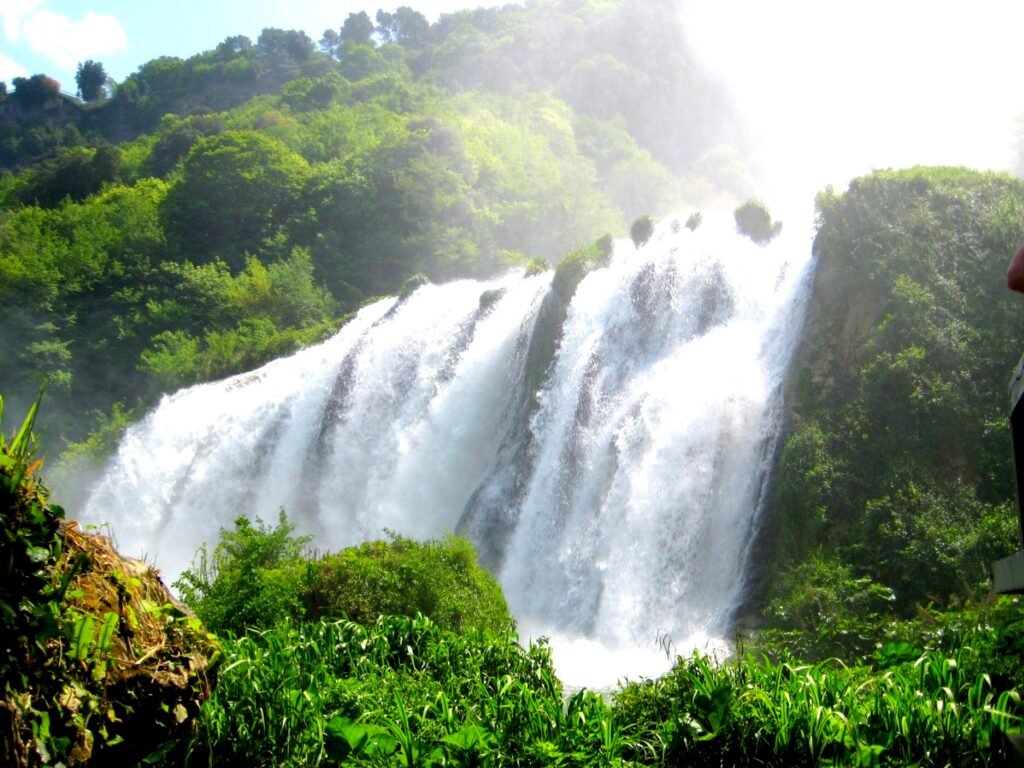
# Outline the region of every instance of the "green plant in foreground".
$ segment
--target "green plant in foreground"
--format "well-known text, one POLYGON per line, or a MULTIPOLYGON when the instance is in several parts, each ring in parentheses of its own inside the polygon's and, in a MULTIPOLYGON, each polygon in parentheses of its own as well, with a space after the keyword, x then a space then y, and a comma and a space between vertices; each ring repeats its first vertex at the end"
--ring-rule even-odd
POLYGON ((309 766, 360 765, 479 766, 770 765, 774 766, 997 765, 1006 755, 1003 733, 1021 732, 1024 709, 1018 688, 976 669, 985 631, 956 649, 926 652, 883 669, 847 666, 834 659, 813 664, 748 657, 723 663, 698 655, 681 660, 663 678, 627 683, 609 699, 585 690, 565 698, 544 644, 522 648, 513 634, 447 633, 425 618, 382 617, 369 626, 343 621, 279 627, 227 641, 221 684, 201 715, 199 731, 189 747, 186 765, 309 766))
POLYGON ((813 665, 748 658, 722 665, 702 656, 682 660, 661 680, 629 684, 615 695, 617 713, 627 721, 636 723, 653 739, 665 743, 665 763, 672 765, 962 765, 994 765, 1006 758, 1004 733, 1022 731, 1022 708, 1019 688, 1000 686, 990 674, 974 672, 976 650, 966 643, 952 652, 930 651, 884 670, 847 666, 834 658, 813 665))
MULTIPOLYGON (((41 463, 33 460, 33 444, 32 431, 39 405, 38 399, 30 409, 20 429, 8 440, 0 433, 0 513, 4 517, 0 547, 0 621, 4 631, 0 637, 0 663, 5 679, 27 660, 25 656, 42 652, 47 641, 57 635, 58 603, 67 587, 66 581, 52 589, 49 569, 60 555, 61 545, 57 533, 64 510, 46 503, 47 492, 34 476, 41 463)), ((0 420, 3 414, 3 399, 0 397, 0 420)))
POLYGON ((426 618, 382 617, 369 626, 341 621, 279 627, 226 640, 220 685, 201 715, 198 732, 188 749, 187 764, 303 765, 333 765, 335 760, 378 757, 425 765, 427 756, 466 766, 488 754, 520 754, 530 743, 529 735, 555 735, 553 718, 562 717, 561 688, 552 671, 548 650, 543 644, 522 648, 513 634, 449 633, 426 618))
POLYGON ((249 628, 268 629, 281 622, 343 618, 370 625, 381 615, 427 615, 442 628, 458 631, 474 628, 502 632, 514 624, 496 579, 478 566, 475 549, 467 539, 453 536, 421 543, 393 534, 388 541, 373 541, 332 554, 308 559, 302 552, 311 539, 292 535, 295 528, 282 510, 275 527, 238 517, 233 530, 224 530, 212 556, 202 547, 193 565, 175 584, 184 599, 213 631, 241 633, 249 628))
POLYGON ((302 613, 299 590, 304 567, 302 552, 311 537, 293 537, 294 527, 281 510, 277 525, 271 528, 260 519, 254 523, 244 517, 237 517, 234 530, 221 530, 221 539, 211 555, 204 544, 199 551, 191 569, 186 570, 174 584, 184 600, 213 632, 243 632, 247 627, 266 628, 286 619, 301 619, 302 613))

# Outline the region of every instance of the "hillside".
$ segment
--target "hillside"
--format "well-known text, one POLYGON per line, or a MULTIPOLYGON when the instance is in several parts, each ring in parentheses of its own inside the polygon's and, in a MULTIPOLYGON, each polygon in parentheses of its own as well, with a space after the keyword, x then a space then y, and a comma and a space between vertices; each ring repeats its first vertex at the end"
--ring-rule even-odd
POLYGON ((916 168, 903 171, 884 171, 854 180, 842 195, 827 189, 817 200, 816 276, 804 334, 789 378, 790 429, 778 462, 768 536, 774 553, 773 579, 777 620, 804 628, 862 611, 912 613, 920 606, 947 606, 987 593, 988 563, 1014 551, 1018 535, 1008 425, 1007 384, 1024 344, 1024 304, 1005 287, 1003 273, 1024 229, 1024 184, 1009 177, 951 168, 916 168))
POLYGON ((0 297, 5 307, 0 346, 0 388, 19 406, 27 402, 44 379, 49 388, 45 443, 59 450, 99 424, 118 425, 124 413, 178 387, 247 369, 329 334, 369 297, 395 292, 415 273, 434 280, 485 275, 531 260, 552 260, 606 232, 623 233, 633 218, 677 206, 687 185, 704 190, 715 173, 714 160, 701 160, 728 131, 729 115, 715 89, 691 66, 672 3, 554 1, 448 14, 432 25, 409 8, 374 23, 355 13, 316 44, 302 32, 266 28, 256 42, 237 36, 189 59, 161 58, 141 66, 107 100, 81 104, 53 92, 45 76, 21 79, 0 107, 0 201, 0 297))

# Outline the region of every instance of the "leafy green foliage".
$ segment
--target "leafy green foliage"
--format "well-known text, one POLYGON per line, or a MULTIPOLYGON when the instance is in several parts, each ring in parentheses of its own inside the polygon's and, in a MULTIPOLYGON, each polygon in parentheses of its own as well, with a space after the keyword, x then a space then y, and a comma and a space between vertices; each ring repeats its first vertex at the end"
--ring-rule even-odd
POLYGON ((78 64, 76 72, 76 82, 79 96, 86 102, 95 101, 102 98, 106 95, 107 74, 102 64, 91 59, 78 64))
MULTIPOLYGON (((896 612, 907 615, 918 605, 951 605, 987 589, 988 564, 1014 550, 1014 492, 1004 400, 1005 384, 1020 351, 1021 313, 1001 279, 1024 225, 1024 186, 1006 177, 957 169, 921 169, 877 173, 854 181, 842 197, 828 190, 818 198, 819 227, 814 297, 790 388, 794 426, 782 450, 773 503, 778 534, 777 562, 796 564, 820 546, 846 575, 894 590, 896 612)), ((783 576, 774 594, 786 593, 783 576)))
POLYGON ((148 175, 164 178, 186 157, 196 142, 203 138, 224 132, 224 119, 218 115, 206 115, 192 116, 182 119, 175 115, 167 115, 162 119, 153 145, 149 148, 145 168, 148 175))
POLYGON ((876 672, 867 667, 849 667, 834 658, 814 665, 790 661, 775 663, 747 659, 721 665, 701 655, 679 661, 673 671, 658 680, 629 685, 616 695, 617 712, 627 722, 642 723, 641 733, 647 740, 664 743, 664 764, 705 765, 987 765, 1007 758, 1007 745, 1002 733, 1020 731, 1022 707, 1019 691, 994 681, 988 674, 974 672, 971 645, 963 645, 951 654, 939 649, 908 656, 897 646, 886 647, 890 667, 876 672))
MULTIPOLYGON (((202 713, 199 731, 189 747, 185 765, 242 764, 253 766, 303 766, 334 765, 343 762, 414 765, 477 765, 509 760, 543 763, 541 750, 552 749, 568 753, 569 738, 560 734, 559 726, 567 721, 559 683, 552 670, 549 651, 542 642, 523 649, 513 634, 447 633, 427 618, 383 617, 369 625, 328 621, 297 627, 283 626, 227 641, 221 683, 202 713)), ((598 697, 586 696, 592 707, 601 707, 598 697)))
POLYGON ((30 77, 16 77, 11 80, 14 90, 12 97, 21 108, 27 110, 37 110, 60 99, 60 86, 56 81, 42 74, 37 74, 30 77))
POLYGON ((513 623, 500 588, 493 576, 478 567, 474 546, 466 539, 449 536, 442 540, 420 543, 393 534, 389 541, 373 541, 321 558, 311 564, 303 590, 303 600, 308 618, 346 616, 357 623, 370 624, 380 615, 427 616, 442 629, 459 632, 475 629, 498 632, 508 629, 513 623))
POLYGON ((854 663, 874 651, 879 628, 889 617, 895 597, 893 590, 866 577, 855 577, 850 566, 837 557, 819 551, 812 554, 800 563, 782 574, 776 587, 777 596, 768 604, 765 612, 773 627, 784 631, 795 643, 789 648, 794 656, 803 659, 819 660, 833 656, 854 663))
POLYGON ((325 291, 315 286, 312 262, 308 251, 296 248, 287 259, 267 265, 251 257, 247 258, 245 269, 234 277, 221 261, 203 265, 167 265, 165 270, 179 281, 174 298, 149 304, 153 317, 180 329, 158 332, 140 355, 139 368, 150 375, 153 387, 159 391, 170 391, 182 386, 239 373, 320 340, 333 331, 334 300, 325 291))
POLYGON ((724 662, 698 655, 678 660, 671 672, 658 679, 627 682, 608 699, 586 690, 565 697, 544 643, 521 647, 513 634, 448 633, 424 617, 382 617, 368 625, 340 621, 279 627, 226 640, 220 685, 201 715, 198 732, 176 764, 195 765, 309 766, 342 764, 462 766, 645 765, 987 765, 1007 759, 1004 733, 1021 732, 1024 706, 1010 676, 984 670, 998 647, 1003 653, 1022 640, 1019 606, 1008 604, 956 626, 932 627, 925 637, 883 643, 864 666, 847 666, 834 659, 808 665, 790 657, 775 663, 749 653, 724 662))
POLYGON ((106 185, 116 180, 120 163, 120 153, 116 148, 105 144, 94 150, 82 148, 71 149, 52 160, 40 164, 33 172, 28 174, 16 193, 23 203, 48 208, 54 208, 66 199, 80 201, 98 192, 106 185))
MULTIPOLYGON (((39 403, 38 399, 28 413, 22 426, 7 440, 0 431, 0 512, 3 522, 3 532, 0 538, 0 614, 0 680, 13 679, 19 667, 45 652, 47 642, 57 635, 58 604, 68 584, 53 588, 50 572, 62 550, 57 533, 64 514, 62 508, 47 504, 48 491, 34 478, 40 464, 32 459, 34 448, 33 430, 39 403)), ((0 397, 0 418, 3 414, 3 399, 0 397)))
POLYGON ((237 269, 244 263, 244 252, 257 253, 265 240, 272 237, 289 214, 308 173, 307 163, 281 143, 261 133, 230 131, 198 141, 183 162, 181 179, 170 188, 164 203, 163 214, 169 238, 186 258, 201 263, 218 256, 237 269))
POLYGON ((302 616, 299 588, 304 569, 301 554, 310 537, 292 537, 293 528, 282 509, 277 525, 270 529, 261 519, 254 524, 244 517, 237 517, 234 530, 222 530, 221 539, 211 555, 203 545, 191 569, 185 571, 174 585, 184 600, 213 632, 242 632, 248 627, 271 627, 290 618, 302 616))
POLYGON ((781 232, 782 224, 777 221, 773 223, 768 208, 760 201, 752 199, 746 202, 735 210, 734 216, 738 232, 748 237, 756 243, 762 245, 770 241, 781 232))
POLYGON ((456 631, 474 629, 503 632, 514 624, 496 580, 477 565, 475 549, 467 540, 455 537, 421 543, 395 535, 388 541, 376 541, 314 559, 302 556, 310 537, 293 537, 294 528, 282 510, 277 525, 271 528, 259 520, 254 524, 244 517, 236 518, 234 531, 224 530, 212 555, 203 546, 192 568, 185 571, 175 584, 184 599, 213 631, 241 633, 250 628, 267 630, 282 622, 344 617, 370 625, 381 615, 428 616, 442 629, 456 631))

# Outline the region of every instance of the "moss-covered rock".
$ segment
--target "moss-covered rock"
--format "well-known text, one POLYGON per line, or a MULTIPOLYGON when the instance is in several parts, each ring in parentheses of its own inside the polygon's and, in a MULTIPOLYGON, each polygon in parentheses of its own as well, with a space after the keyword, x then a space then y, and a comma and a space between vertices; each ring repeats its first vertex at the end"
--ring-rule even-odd
POLYGON ((610 236, 605 236, 590 244, 573 250, 560 261, 555 271, 552 283, 552 289, 567 307, 579 284, 585 276, 595 269, 607 266, 609 260, 612 253, 612 241, 610 236))
POLYGON ((64 521, 63 509, 49 503, 49 493, 36 475, 42 462, 31 460, 33 410, 20 431, 9 442, 0 435, 0 518, 4 534, 0 540, 0 755, 0 765, 22 768, 52 764, 128 766, 170 745, 190 728, 201 704, 211 693, 220 645, 162 584, 158 572, 144 562, 120 556, 106 537, 81 531, 76 523, 64 521))

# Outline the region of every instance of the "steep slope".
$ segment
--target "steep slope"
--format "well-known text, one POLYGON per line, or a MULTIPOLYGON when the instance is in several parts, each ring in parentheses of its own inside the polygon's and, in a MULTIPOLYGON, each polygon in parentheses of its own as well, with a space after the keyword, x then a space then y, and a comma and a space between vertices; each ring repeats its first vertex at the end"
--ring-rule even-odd
POLYGON ((1014 497, 1007 422, 1006 385, 1024 343, 1024 304, 1005 288, 1003 273, 1024 229, 1024 185, 1007 177, 949 168, 916 168, 904 171, 884 171, 854 181, 843 195, 828 190, 818 198, 817 269, 804 337, 789 376, 790 427, 775 476, 770 549, 776 565, 775 594, 795 595, 836 573, 868 578, 892 591, 897 610, 908 612, 917 604, 947 604, 985 587, 988 562, 1013 550, 1016 524, 1011 508, 1014 497), (782 567, 803 565, 786 577, 782 567))

